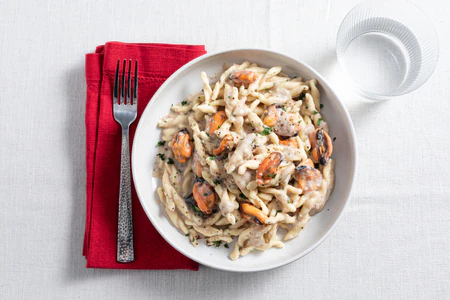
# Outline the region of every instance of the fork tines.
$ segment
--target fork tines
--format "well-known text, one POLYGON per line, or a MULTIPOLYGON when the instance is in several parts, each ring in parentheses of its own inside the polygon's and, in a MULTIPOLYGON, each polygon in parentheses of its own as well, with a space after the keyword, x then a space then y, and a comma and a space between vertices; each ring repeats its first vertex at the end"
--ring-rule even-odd
POLYGON ((134 79, 134 83, 132 87, 132 78, 131 74, 132 64, 132 59, 129 60, 128 68, 127 85, 126 82, 126 58, 123 62, 122 76, 122 80, 121 87, 119 87, 119 79, 120 59, 118 59, 115 75, 114 85, 113 92, 113 103, 123 105, 121 104, 132 105, 137 105, 138 93, 138 61, 135 61, 134 79), (120 90, 120 98, 119 95, 119 88, 120 90), (133 91, 131 96, 131 90, 133 91))

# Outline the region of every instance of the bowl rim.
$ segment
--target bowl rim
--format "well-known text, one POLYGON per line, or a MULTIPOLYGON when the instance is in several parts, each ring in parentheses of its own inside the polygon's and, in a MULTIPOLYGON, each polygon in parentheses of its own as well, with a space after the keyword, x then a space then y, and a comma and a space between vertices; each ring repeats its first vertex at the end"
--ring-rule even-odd
MULTIPOLYGON (((319 240, 297 255, 278 263, 249 269, 239 269, 223 266, 217 266, 206 261, 199 257, 195 257, 186 252, 183 248, 175 246, 166 234, 153 219, 148 207, 144 203, 143 197, 138 185, 136 183, 136 177, 137 177, 135 165, 137 164, 135 157, 135 148, 133 147, 131 157, 132 171, 132 175, 135 188, 140 203, 151 223, 158 232, 172 247, 185 256, 202 265, 220 270, 243 273, 265 271, 281 267, 291 263, 305 256, 315 249, 327 239, 337 226, 342 218, 346 209, 350 202, 353 189, 356 178, 357 163, 358 161, 356 135, 352 121, 346 107, 328 82, 314 69, 304 62, 289 55, 282 52, 264 48, 234 48, 226 50, 208 53, 193 60, 184 65, 172 74, 158 89, 155 93, 152 98, 158 97, 161 92, 182 72, 201 61, 212 57, 222 55, 226 53, 238 51, 250 51, 265 52, 281 56, 295 61, 302 65, 314 74, 321 84, 326 85, 329 89, 331 93, 343 110, 350 131, 354 155, 353 164, 353 168, 351 168, 351 182, 345 202, 334 223, 327 230, 319 240)), ((142 130, 143 126, 140 119, 136 129, 133 141, 134 145, 142 130)), ((142 113, 141 117, 145 115, 152 107, 152 103, 157 103, 150 101, 142 113)))

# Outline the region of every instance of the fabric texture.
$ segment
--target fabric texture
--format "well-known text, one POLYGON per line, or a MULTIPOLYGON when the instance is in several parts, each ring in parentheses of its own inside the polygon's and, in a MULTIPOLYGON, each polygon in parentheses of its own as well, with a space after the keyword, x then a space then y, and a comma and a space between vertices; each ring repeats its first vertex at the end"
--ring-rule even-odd
POLYGON ((117 228, 121 151, 121 126, 113 119, 112 104, 112 93, 115 71, 118 59, 127 59, 138 60, 139 66, 138 115, 136 121, 130 126, 130 153, 135 131, 141 115, 149 101, 160 86, 172 73, 191 60, 206 53, 204 46, 157 44, 131 44, 115 42, 110 42, 96 48, 95 53, 86 54, 86 81, 87 85, 86 102, 86 170, 87 174, 86 193, 87 197, 86 216, 86 224, 83 253, 87 260, 87 268, 142 269, 181 269, 198 270, 198 264, 182 255, 174 249, 159 235, 150 222, 142 208, 133 185, 132 197, 135 261, 127 264, 116 263, 116 254, 117 228))

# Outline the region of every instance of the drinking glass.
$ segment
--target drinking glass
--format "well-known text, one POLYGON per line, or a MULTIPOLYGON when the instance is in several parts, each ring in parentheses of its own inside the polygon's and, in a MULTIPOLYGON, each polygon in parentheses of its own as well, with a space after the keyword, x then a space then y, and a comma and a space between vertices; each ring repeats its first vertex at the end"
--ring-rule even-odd
POLYGON ((426 82, 433 72, 437 63, 439 48, 437 34, 431 22, 422 10, 413 4, 402 0, 384 1, 367 0, 352 9, 343 20, 338 32, 336 48, 338 60, 348 76, 355 91, 362 96, 375 101, 388 99, 408 93, 416 89, 426 82))

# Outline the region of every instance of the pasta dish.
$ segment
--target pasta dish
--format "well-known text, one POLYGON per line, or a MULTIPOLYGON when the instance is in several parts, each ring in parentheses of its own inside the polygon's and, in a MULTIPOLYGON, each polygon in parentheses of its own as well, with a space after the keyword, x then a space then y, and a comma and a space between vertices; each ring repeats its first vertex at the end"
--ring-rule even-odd
POLYGON ((224 246, 230 249, 230 259, 235 260, 254 250, 266 250, 273 247, 282 248, 285 242, 298 236, 312 216, 320 212, 326 203, 334 187, 334 160, 330 157, 333 150, 333 143, 328 133, 328 125, 321 112, 320 96, 317 79, 304 80, 300 77, 291 77, 283 73, 281 67, 264 68, 249 62, 224 67, 224 71, 215 83, 210 83, 210 77, 203 71, 200 75, 203 85, 203 89, 171 107, 170 113, 159 121, 158 125, 162 130, 162 138, 158 145, 159 151, 153 174, 161 179, 162 185, 156 190, 171 222, 196 246, 203 238, 209 246, 224 246))

